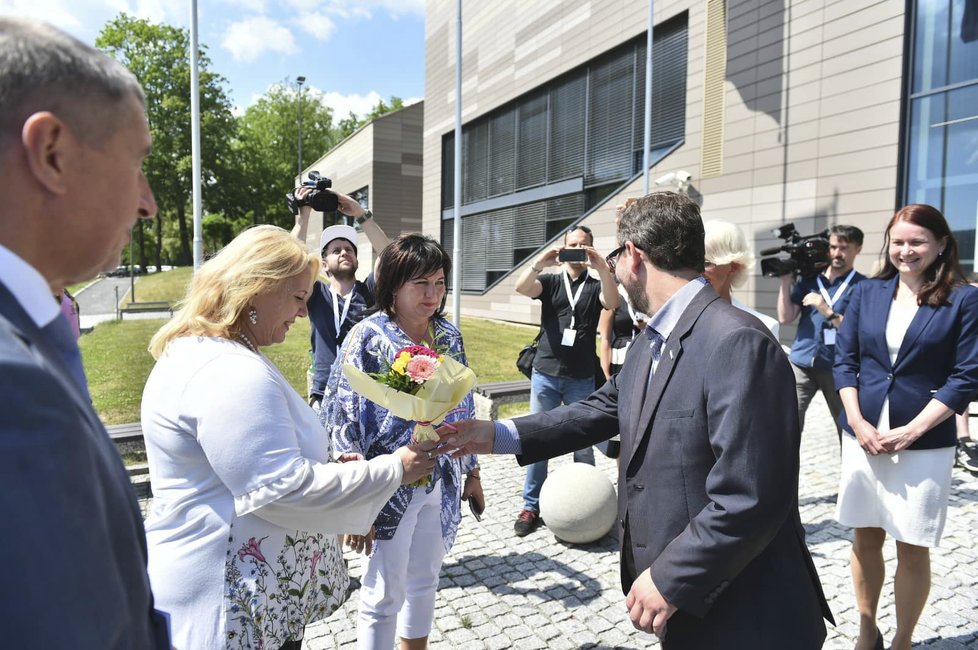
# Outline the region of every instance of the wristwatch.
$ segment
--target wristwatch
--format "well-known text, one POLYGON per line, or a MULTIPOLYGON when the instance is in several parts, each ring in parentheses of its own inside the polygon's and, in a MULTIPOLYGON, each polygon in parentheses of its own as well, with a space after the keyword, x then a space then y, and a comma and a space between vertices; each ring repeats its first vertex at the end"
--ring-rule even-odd
POLYGON ((355 218, 355 222, 359 225, 361 225, 367 221, 373 218, 373 215, 371 211, 367 209, 365 209, 362 215, 355 218))

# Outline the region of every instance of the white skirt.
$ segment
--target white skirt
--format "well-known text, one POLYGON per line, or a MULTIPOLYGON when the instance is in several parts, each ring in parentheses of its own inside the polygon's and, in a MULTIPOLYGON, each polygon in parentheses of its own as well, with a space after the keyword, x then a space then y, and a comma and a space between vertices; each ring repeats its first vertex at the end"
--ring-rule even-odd
POLYGON ((892 454, 871 455, 864 451, 853 436, 844 433, 842 437, 842 466, 836 513, 836 518, 841 524, 854 528, 881 528, 896 540, 913 545, 932 548, 938 546, 945 524, 955 448, 951 447, 934 449, 905 450, 892 454))

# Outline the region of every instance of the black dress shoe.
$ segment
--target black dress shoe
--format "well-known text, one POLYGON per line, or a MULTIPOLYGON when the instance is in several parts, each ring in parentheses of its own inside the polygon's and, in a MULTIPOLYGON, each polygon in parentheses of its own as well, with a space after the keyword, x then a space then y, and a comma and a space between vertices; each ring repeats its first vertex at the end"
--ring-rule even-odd
POLYGON ((877 636, 875 645, 873 650, 884 650, 884 645, 883 636, 881 632, 877 626, 877 636))

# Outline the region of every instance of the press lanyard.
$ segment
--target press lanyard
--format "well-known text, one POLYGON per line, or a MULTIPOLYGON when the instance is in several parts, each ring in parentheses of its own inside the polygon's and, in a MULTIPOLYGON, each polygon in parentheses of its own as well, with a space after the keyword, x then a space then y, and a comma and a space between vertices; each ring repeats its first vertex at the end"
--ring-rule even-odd
POLYGON ((626 306, 633 325, 631 339, 633 341, 637 333, 633 324, 636 322, 638 314, 632 306, 627 294, 622 285, 619 284, 618 291, 626 306))
POLYGON ((580 297, 586 282, 586 277, 581 283, 575 295, 572 295, 571 285, 568 274, 565 270, 563 274, 564 285, 571 311, 571 320, 569 329, 575 329, 575 324, 576 320, 575 309, 577 303, 580 297))
POLYGON ((353 293, 355 288, 351 290, 346 300, 341 315, 338 304, 342 296, 331 286, 330 291, 333 295, 333 304, 334 320, 336 336, 339 337, 341 324, 346 320, 349 309, 352 302, 353 293))
POLYGON ((850 281, 856 272, 854 268, 846 277, 844 281, 836 291, 834 296, 830 296, 825 286, 821 275, 817 276, 817 281, 820 293, 829 307, 832 308, 836 302, 846 290, 850 281))

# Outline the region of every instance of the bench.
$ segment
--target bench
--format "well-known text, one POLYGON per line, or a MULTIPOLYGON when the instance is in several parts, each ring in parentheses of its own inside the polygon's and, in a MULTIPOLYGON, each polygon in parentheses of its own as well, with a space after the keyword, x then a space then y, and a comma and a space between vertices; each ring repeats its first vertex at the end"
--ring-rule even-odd
POLYGON ((131 302, 117 308, 119 320, 121 320, 124 314, 148 313, 157 312, 167 312, 172 318, 173 312, 172 305, 166 301, 147 301, 145 302, 131 302))
POLYGON ((531 383, 529 379, 517 380, 481 384, 476 386, 473 393, 476 415, 477 419, 497 419, 499 404, 524 402, 529 400, 531 383))
MULTIPOLYGON (((141 424, 138 422, 106 426, 110 438, 115 444, 120 455, 127 453, 144 451, 145 449, 141 424)), ((148 466, 144 463, 127 466, 127 470, 139 498, 145 498, 152 496, 148 473, 148 466)))
POLYGON ((136 443, 142 444, 143 440, 142 428, 140 422, 107 426, 106 428, 112 441, 117 444, 136 443))

